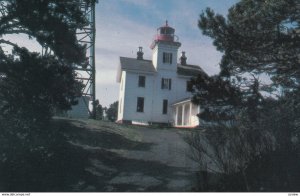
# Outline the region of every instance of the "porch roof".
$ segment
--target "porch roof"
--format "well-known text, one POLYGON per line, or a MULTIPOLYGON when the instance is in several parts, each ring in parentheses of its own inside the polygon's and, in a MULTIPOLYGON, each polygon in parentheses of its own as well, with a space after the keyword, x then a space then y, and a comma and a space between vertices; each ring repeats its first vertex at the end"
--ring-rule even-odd
POLYGON ((191 102, 191 98, 189 97, 190 98, 185 98, 175 102, 176 103, 171 104, 172 106, 176 106, 181 104, 191 102))

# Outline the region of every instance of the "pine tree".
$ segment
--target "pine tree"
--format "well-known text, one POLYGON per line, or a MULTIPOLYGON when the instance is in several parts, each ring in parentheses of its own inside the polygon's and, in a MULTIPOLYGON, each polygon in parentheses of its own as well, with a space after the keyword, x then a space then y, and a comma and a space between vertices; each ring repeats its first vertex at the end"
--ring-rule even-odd
MULTIPOLYGON (((70 109, 72 105, 76 104, 76 97, 80 96, 82 86, 81 82, 75 80, 74 66, 80 66, 86 63, 85 52, 85 46, 79 44, 76 34, 76 30, 84 27, 87 22, 79 6, 80 1, 76 0, 0 0, 0 141, 1 145, 0 152, 0 191, 43 191, 47 190, 54 191, 53 184, 63 190, 61 182, 61 174, 51 174, 54 170, 67 168, 62 160, 68 156, 64 151, 67 147, 65 136, 61 133, 61 129, 51 122, 51 118, 55 109, 66 110, 70 109), (28 35, 29 39, 35 39, 47 52, 42 53, 33 52, 8 38, 11 34, 16 36, 19 34, 28 35), (57 181, 50 185, 47 178, 57 181), (7 53, 7 48, 13 48, 7 53)), ((89 4, 92 0, 86 0, 89 4)))
POLYGON ((117 101, 113 103, 112 103, 106 111, 106 113, 108 120, 113 121, 113 122, 117 120, 118 108, 118 101, 117 101))
POLYGON ((198 25, 204 35, 211 37, 217 50, 223 53, 220 65, 220 74, 211 77, 199 76, 191 80, 190 89, 194 95, 193 102, 201 105, 200 123, 205 131, 188 139, 195 156, 202 165, 212 168, 203 157, 209 157, 211 161, 215 161, 218 169, 224 173, 219 184, 215 184, 207 189, 223 191, 276 191, 297 190, 300 167, 296 166, 288 170, 292 166, 284 160, 292 158, 296 160, 300 160, 299 152, 300 148, 299 127, 300 118, 299 107, 300 77, 300 2, 296 0, 242 0, 229 9, 227 18, 217 14, 208 7, 200 16, 198 25), (265 84, 258 79, 262 75, 268 76, 272 79, 272 84, 265 84), (263 95, 263 90, 274 95, 268 97, 263 95), (274 176, 280 180, 274 181, 274 176), (237 183, 239 187, 232 186, 237 183), (202 122, 210 122, 206 124, 202 122))
POLYGON ((229 13, 227 19, 220 15, 216 14, 208 8, 205 13, 200 14, 200 19, 198 25, 202 30, 203 34, 209 36, 214 40, 214 44, 218 50, 224 53, 221 63, 221 75, 227 75, 238 76, 245 73, 259 74, 264 73, 270 76, 275 85, 280 85, 287 88, 295 88, 299 82, 299 69, 300 57, 299 53, 300 37, 300 4, 298 0, 269 0, 265 1, 255 0, 243 0, 229 9, 229 13))
MULTIPOLYGON (((25 116, 27 120, 34 121, 37 119, 49 119, 54 109, 66 110, 76 103, 75 98, 80 96, 81 84, 75 80, 75 74, 72 68, 86 63, 85 52, 85 46, 79 44, 76 35, 76 30, 84 27, 88 22, 80 8, 78 1, 72 0, 65 1, 55 0, 1 0, 0 3, 0 63, 0 106, 1 114, 11 119, 21 119, 25 116), (25 34, 31 39, 35 39, 45 50, 52 51, 45 54, 30 52, 30 49, 21 48, 18 43, 14 43, 13 40, 5 39, 9 35, 17 35, 19 34, 25 34), (12 46, 12 54, 5 53, 3 47, 12 46)), ((92 2, 87 0, 87 4, 92 2)))

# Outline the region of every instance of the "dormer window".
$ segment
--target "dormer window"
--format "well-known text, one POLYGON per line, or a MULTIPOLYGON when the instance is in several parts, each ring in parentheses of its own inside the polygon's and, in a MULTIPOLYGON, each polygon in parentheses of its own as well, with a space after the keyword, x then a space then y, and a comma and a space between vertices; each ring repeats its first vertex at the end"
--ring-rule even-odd
POLYGON ((163 52, 163 63, 168 64, 172 64, 172 53, 163 52))

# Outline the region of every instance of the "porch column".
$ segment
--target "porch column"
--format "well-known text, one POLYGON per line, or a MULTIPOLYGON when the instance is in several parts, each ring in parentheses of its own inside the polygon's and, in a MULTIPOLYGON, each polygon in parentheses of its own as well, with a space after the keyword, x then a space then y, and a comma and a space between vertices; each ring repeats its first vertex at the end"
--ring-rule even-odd
POLYGON ((184 125, 185 121, 185 104, 183 104, 182 107, 182 125, 184 125))
POLYGON ((175 118, 175 126, 179 125, 178 124, 178 108, 179 107, 175 106, 176 107, 175 118))
POLYGON ((190 101, 189 105, 190 107, 189 116, 189 125, 192 125, 192 103, 190 101))

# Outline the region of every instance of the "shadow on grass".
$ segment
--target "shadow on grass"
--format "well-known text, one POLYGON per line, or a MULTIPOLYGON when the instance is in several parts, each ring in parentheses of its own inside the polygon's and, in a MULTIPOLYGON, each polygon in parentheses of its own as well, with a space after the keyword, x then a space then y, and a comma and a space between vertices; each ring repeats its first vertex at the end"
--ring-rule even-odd
POLYGON ((19 146, 11 141, 7 141, 2 150, 7 155, 6 159, 0 160, 0 192, 62 192, 85 191, 94 191, 98 192, 107 191, 136 191, 138 186, 131 184, 121 183, 112 186, 109 182, 113 178, 117 176, 121 173, 128 172, 141 173, 145 175, 155 176, 161 183, 154 186, 148 186, 144 191, 166 191, 166 178, 179 178, 174 173, 181 169, 166 166, 157 162, 135 160, 122 157, 105 149, 111 148, 118 149, 145 150, 149 150, 152 144, 148 144, 132 141, 118 134, 114 134, 106 131, 93 131, 80 127, 74 126, 70 122, 63 120, 54 120, 51 125, 43 130, 39 130, 39 134, 27 141, 28 145, 19 146), (90 150, 71 144, 70 141, 93 147, 102 147, 90 150), (16 147, 12 151, 11 147, 16 147))
POLYGON ((63 129, 66 134, 68 139, 75 143, 88 145, 89 146, 93 147, 97 147, 109 149, 116 149, 139 150, 150 150, 152 143, 144 143, 128 139, 125 137, 119 134, 111 132, 108 129, 112 128, 107 126, 100 127, 97 130, 93 129, 87 129, 83 126, 77 127, 79 126, 74 126, 70 127, 69 128, 70 124, 63 123, 63 121, 61 121, 62 125, 61 125, 63 129))
MULTIPOLYGON (((120 192, 133 191, 155 191, 162 192, 175 191, 167 186, 170 180, 181 180, 184 178, 189 178, 190 182, 197 179, 190 179, 197 177, 193 175, 190 176, 182 175, 182 173, 186 172, 186 168, 171 167, 156 161, 148 161, 133 159, 122 157, 116 153, 104 150, 94 150, 89 152, 89 156, 91 160, 97 160, 101 163, 99 165, 95 164, 92 165, 93 171, 90 175, 93 175, 95 180, 89 182, 86 186, 93 187, 95 188, 89 191, 115 191, 120 192), (113 179, 122 178, 126 175, 128 179, 124 179, 117 183, 112 183, 113 179), (146 180, 146 178, 150 178, 154 179, 157 183, 152 184, 146 180), (140 175, 141 177, 137 179, 134 175, 140 175)), ((176 191, 188 191, 192 189, 188 187, 181 190, 176 188, 176 191)))
POLYGON ((72 184, 86 176, 86 172, 84 169, 89 163, 87 155, 83 149, 73 146, 67 142, 66 138, 63 134, 63 128, 72 128, 71 126, 65 127, 69 123, 63 122, 53 122, 47 127, 35 131, 30 130, 33 134, 25 139, 19 139, 20 143, 14 143, 10 138, 6 141, 2 152, 8 157, 0 161, 0 191, 14 192, 18 191, 23 192, 28 191, 32 192, 65 191, 72 191, 72 184))

